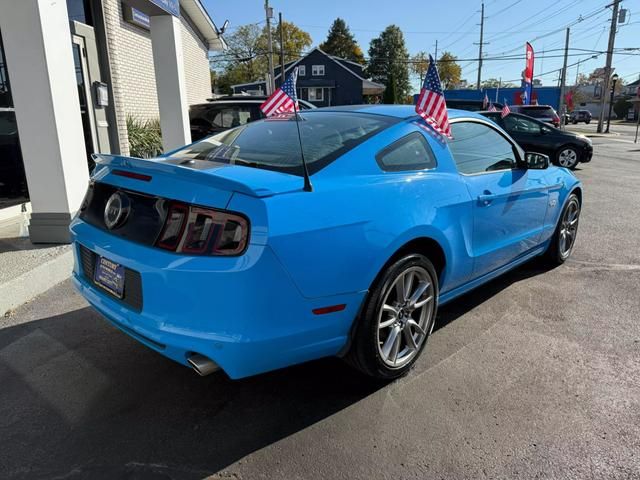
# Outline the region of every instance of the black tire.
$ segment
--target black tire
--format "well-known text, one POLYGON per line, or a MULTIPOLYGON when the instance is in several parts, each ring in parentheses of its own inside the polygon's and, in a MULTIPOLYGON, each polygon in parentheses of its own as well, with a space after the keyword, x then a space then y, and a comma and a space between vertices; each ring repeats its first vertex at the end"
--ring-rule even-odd
MULTIPOLYGON (((439 288, 437 275, 433 265, 429 259, 419 254, 408 254, 394 261, 383 270, 375 282, 368 295, 361 313, 356 323, 351 346, 345 358, 351 365, 366 375, 378 380, 389 381, 405 375, 411 368, 422 352, 433 327, 437 311, 439 288), (422 328, 424 335, 414 331, 417 336, 421 339, 417 349, 411 350, 407 353, 413 356, 404 363, 396 368, 388 364, 389 358, 385 361, 383 352, 386 342, 380 340, 380 335, 379 321, 384 313, 383 304, 385 300, 389 302, 390 296, 397 294, 394 285, 404 273, 415 272, 421 274, 426 273, 432 287, 423 295, 432 297, 432 301, 424 307, 426 316, 422 328)), ((404 330, 395 334, 401 338, 397 341, 401 343, 406 339, 404 330)), ((400 345, 396 350, 396 359, 399 354, 400 345)), ((407 342, 405 349, 410 346, 407 342)))
POLYGON ((576 119, 575 118, 572 122, 574 125, 578 124, 578 120, 576 119))
POLYGON ((568 168, 572 170, 576 168, 580 160, 580 155, 577 148, 572 145, 564 145, 557 150, 555 156, 556 164, 563 167, 568 168))
POLYGON ((591 120, 586 120, 585 123, 588 124, 589 124, 591 120))
POLYGON ((581 206, 578 196, 573 192, 567 200, 559 218, 555 231, 550 244, 545 254, 545 260, 551 265, 559 265, 564 263, 570 256, 574 247, 578 229, 581 206), (572 208, 576 208, 575 226, 573 230, 571 244, 568 249, 563 247, 562 239, 564 231, 568 225, 566 225, 568 213, 572 208))

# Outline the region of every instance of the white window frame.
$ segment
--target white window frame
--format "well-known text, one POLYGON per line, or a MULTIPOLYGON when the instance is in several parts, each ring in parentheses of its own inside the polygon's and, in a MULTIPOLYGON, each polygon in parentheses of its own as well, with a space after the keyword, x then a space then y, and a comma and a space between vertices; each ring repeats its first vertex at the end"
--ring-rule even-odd
POLYGON ((308 90, 307 94, 308 96, 308 100, 311 102, 323 102, 324 100, 324 91, 325 89, 321 87, 309 87, 308 90), (317 95, 315 95, 319 90, 321 94, 320 96, 312 99, 310 94, 313 90, 314 94, 314 98, 317 95))
POLYGON ((323 64, 321 65, 312 65, 312 76, 324 76, 325 74, 325 65, 323 64))
POLYGON ((298 65, 298 75, 301 76, 306 76, 306 66, 304 65, 298 65))

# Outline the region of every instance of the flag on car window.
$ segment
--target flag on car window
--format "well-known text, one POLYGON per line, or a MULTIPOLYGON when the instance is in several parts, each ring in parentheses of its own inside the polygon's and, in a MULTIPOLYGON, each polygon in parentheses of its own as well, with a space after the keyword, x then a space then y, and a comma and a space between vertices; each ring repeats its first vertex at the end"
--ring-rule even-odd
POLYGON ((485 92, 484 98, 483 101, 483 110, 486 110, 489 104, 489 101, 487 93, 485 92))
POLYGON ((497 112, 497 109, 493 103, 492 102, 489 106, 488 111, 491 112, 497 112))
POLYGON ((505 118, 507 116, 511 113, 511 111, 507 103, 506 99, 505 98, 505 103, 502 109, 501 114, 501 118, 505 118))
POLYGON ((296 84, 298 73, 298 68, 296 67, 286 80, 260 107, 263 113, 268 117, 275 114, 290 113, 298 110, 298 101, 296 93, 296 84))
POLYGON ((447 137, 452 138, 447 109, 445 100, 436 66, 434 61, 430 54, 430 62, 421 91, 416 104, 415 111, 430 125, 439 133, 447 137))

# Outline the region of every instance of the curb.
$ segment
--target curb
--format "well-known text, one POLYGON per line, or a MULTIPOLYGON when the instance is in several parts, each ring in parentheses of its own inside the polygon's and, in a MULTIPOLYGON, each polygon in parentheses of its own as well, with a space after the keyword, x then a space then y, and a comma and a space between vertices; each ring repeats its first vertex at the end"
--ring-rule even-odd
POLYGON ((71 249, 65 252, 29 271, 1 285, 0 286, 0 314, 4 315, 8 312, 25 303, 63 281, 70 277, 73 266, 73 254, 71 249))

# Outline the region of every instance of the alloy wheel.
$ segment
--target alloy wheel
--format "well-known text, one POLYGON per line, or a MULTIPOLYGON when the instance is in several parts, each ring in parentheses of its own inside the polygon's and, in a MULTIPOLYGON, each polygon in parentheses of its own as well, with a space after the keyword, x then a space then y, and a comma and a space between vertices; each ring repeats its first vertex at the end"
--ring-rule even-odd
POLYGON ((570 148, 565 148, 559 153, 558 160, 559 164, 563 167, 570 168, 577 164, 578 156, 577 158, 577 153, 574 149, 570 148))
POLYGON ((560 255, 564 258, 568 257, 574 245, 577 234, 580 209, 579 202, 573 198, 568 205, 561 221, 559 236, 559 247, 560 255))
POLYGON ((432 320, 435 299, 433 282, 427 270, 419 266, 412 266, 401 272, 389 286, 383 296, 383 300, 378 315, 377 341, 379 354, 387 366, 394 368, 400 368, 412 360, 418 353, 433 325, 432 320))

